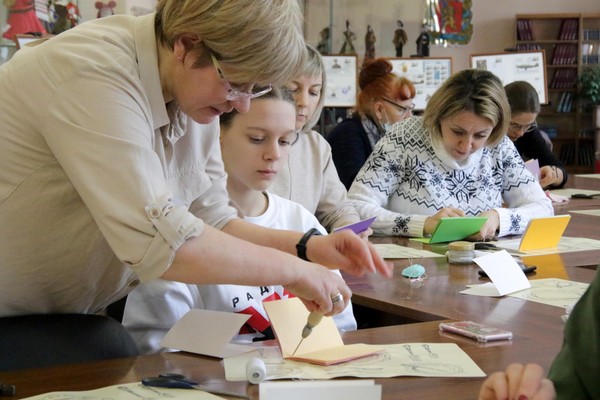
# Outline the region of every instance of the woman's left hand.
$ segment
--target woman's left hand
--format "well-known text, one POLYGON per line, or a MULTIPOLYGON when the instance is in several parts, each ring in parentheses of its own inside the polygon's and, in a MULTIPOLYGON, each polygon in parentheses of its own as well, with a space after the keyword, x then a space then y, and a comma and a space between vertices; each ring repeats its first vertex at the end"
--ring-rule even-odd
POLYGON ((481 213, 479 216, 488 218, 486 222, 478 233, 470 236, 468 240, 477 241, 481 241, 490 240, 494 238, 499 228, 499 216, 497 211, 492 209, 481 213))

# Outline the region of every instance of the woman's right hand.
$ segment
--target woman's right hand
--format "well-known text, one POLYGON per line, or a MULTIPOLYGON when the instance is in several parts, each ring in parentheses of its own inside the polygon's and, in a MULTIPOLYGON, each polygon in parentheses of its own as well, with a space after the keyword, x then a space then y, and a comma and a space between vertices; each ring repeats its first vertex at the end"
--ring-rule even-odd
POLYGON ((446 217, 461 217, 465 215, 463 211, 459 209, 455 208, 448 207, 440 209, 437 213, 430 217, 426 218, 423 231, 423 235, 428 235, 432 234, 435 229, 441 218, 446 217))
POLYGON ((301 299, 309 311, 318 311, 324 315, 329 316, 337 314, 343 311, 349 303, 351 295, 351 291, 341 276, 331 270, 317 264, 297 260, 305 264, 296 270, 298 275, 294 282, 285 286, 285 288, 301 299), (343 301, 332 302, 332 300, 338 293, 342 295, 343 301))
POLYGON ((548 379, 544 378, 545 374, 543 368, 536 364, 532 364, 524 365, 515 363, 508 366, 505 371, 492 373, 484 382, 481 388, 479 396, 479 400, 516 400, 520 399, 539 400, 552 400, 556 398, 556 393, 552 382, 548 379))

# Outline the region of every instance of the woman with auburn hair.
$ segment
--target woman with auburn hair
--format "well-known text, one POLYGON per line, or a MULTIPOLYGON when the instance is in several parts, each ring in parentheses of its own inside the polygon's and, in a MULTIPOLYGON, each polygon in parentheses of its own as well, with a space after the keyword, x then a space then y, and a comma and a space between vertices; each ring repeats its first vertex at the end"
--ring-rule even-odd
POLYGON ((373 150, 376 144, 393 124, 399 121, 411 117, 414 106, 413 101, 416 93, 414 85, 408 79, 395 75, 392 71, 393 65, 383 57, 366 63, 359 74, 359 91, 356 108, 353 114, 334 127, 327 137, 332 149, 333 159, 342 183, 349 189, 357 174, 373 150))
MULTIPOLYGON (((347 197, 347 192, 340 180, 332 159, 331 148, 321 134, 313 130, 319 118, 324 105, 326 78, 322 57, 314 47, 306 44, 308 56, 299 73, 287 83, 286 87, 292 91, 296 105, 296 128, 299 132, 299 136, 290 155, 286 168, 282 169, 271 189, 274 193, 301 204, 315 215, 319 221, 329 232, 336 228, 360 221, 358 214, 347 197)), ((365 237, 372 231, 368 230, 361 236, 365 237)))
POLYGON ((305 60, 301 10, 295 0, 256 0, 248 3, 234 0, 159 0, 155 13, 137 17, 122 14, 89 21, 35 46, 26 46, 0 69, 0 241, 4 246, 0 271, 0 316, 41 313, 95 313, 127 294, 137 284, 159 278, 197 284, 224 283, 258 285, 279 284, 302 299, 309 310, 329 315, 341 312, 349 302, 350 290, 342 279, 327 268, 307 260, 359 274, 368 270, 390 275, 389 267, 366 242, 347 232, 323 236, 260 227, 240 219, 229 201, 218 139, 218 117, 235 109, 244 114, 249 108, 250 100, 291 79, 305 60))
POLYGON ((523 233, 531 218, 554 215, 552 205, 535 178, 525 168, 523 161, 506 134, 510 114, 508 101, 500 79, 490 72, 481 70, 464 70, 449 77, 428 101, 423 117, 415 117, 396 123, 377 146, 357 176, 349 191, 349 195, 362 217, 378 215, 372 226, 376 234, 421 237, 431 234, 442 217, 469 216, 487 216, 487 221, 478 233, 472 236, 472 240, 482 240, 500 236, 523 233))

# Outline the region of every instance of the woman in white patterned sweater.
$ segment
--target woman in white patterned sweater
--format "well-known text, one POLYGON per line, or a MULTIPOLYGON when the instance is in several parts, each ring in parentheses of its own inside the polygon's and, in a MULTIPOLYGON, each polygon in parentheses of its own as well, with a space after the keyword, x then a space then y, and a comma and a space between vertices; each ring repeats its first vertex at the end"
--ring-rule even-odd
POLYGON ((477 240, 522 233, 531 218, 553 215, 551 203, 533 176, 527 171, 521 158, 506 133, 510 118, 510 109, 501 81, 490 72, 481 70, 464 70, 450 77, 431 98, 422 117, 414 117, 397 123, 378 144, 351 186, 349 194, 362 218, 378 215, 372 227, 376 234, 419 237, 430 235, 441 217, 472 216, 487 216, 488 220, 481 230, 470 239, 477 240))

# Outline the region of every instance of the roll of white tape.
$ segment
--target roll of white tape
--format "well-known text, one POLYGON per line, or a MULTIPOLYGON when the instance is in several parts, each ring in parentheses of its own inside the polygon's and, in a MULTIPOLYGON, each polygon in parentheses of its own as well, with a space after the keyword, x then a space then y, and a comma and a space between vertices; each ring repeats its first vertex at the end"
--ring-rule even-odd
POLYGON ((248 381, 253 384, 257 384, 265 380, 266 376, 266 368, 265 364, 262 359, 256 358, 252 358, 247 362, 246 367, 246 376, 248 381))

